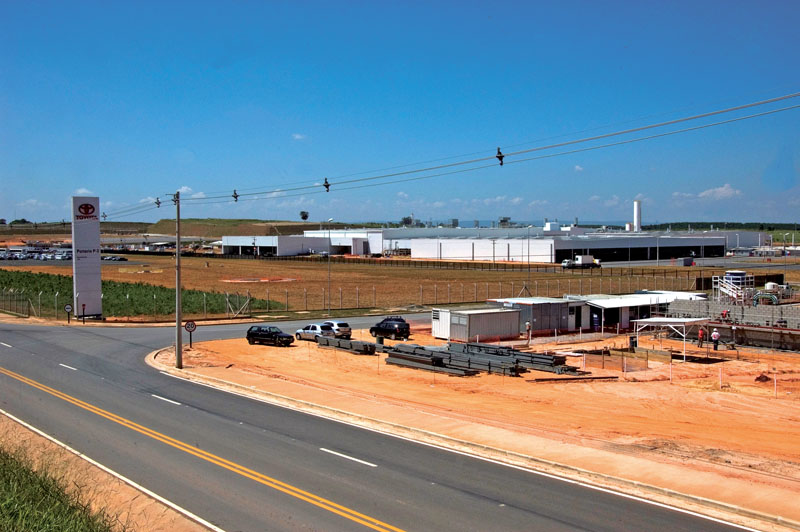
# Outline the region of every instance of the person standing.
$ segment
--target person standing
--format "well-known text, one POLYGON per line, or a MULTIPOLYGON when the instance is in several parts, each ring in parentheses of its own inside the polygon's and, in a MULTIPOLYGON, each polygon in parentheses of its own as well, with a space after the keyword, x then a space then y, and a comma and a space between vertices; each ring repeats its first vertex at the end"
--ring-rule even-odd
POLYGON ((713 343, 713 350, 717 352, 718 348, 720 338, 720 334, 716 328, 715 327, 711 335, 711 339, 713 343))
POLYGON ((701 326, 698 331, 697 338, 697 344, 699 348, 702 348, 704 339, 705 332, 702 326, 701 326))

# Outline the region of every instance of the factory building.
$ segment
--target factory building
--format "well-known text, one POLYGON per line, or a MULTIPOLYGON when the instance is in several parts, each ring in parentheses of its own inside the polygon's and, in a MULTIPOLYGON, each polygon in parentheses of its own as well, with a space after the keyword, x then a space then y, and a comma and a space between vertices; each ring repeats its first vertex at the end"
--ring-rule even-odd
POLYGON ((286 256, 325 252, 333 254, 374 255, 403 255, 423 259, 511 262, 557 263, 577 255, 591 255, 604 262, 620 262, 645 260, 664 261, 685 257, 721 257, 731 248, 755 247, 766 240, 762 233, 713 231, 701 232, 584 232, 580 234, 548 234, 540 228, 496 228, 466 229, 437 228, 343 230, 327 231, 308 231, 303 235, 269 236, 225 236, 222 240, 224 254, 271 256, 286 256))
POLYGON ((634 202, 634 220, 627 231, 597 230, 570 225, 561 226, 556 222, 546 222, 543 226, 478 228, 442 227, 411 227, 380 229, 325 229, 305 231, 303 235, 275 236, 223 236, 223 253, 264 256, 286 256, 325 252, 337 255, 399 255, 423 259, 506 262, 560 263, 577 255, 591 255, 602 262, 661 261, 690 257, 722 257, 730 249, 754 248, 765 245, 768 237, 764 233, 748 231, 675 231, 641 232, 641 204, 638 200, 634 202))

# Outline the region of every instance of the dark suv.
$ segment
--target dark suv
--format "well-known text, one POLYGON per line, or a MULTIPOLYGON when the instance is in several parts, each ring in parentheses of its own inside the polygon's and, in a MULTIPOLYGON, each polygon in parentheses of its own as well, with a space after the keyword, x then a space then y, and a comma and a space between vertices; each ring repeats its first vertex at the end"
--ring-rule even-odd
POLYGON ((292 336, 281 331, 278 327, 272 326, 253 326, 248 329, 246 337, 249 344, 260 343, 286 347, 292 344, 294 340, 292 336))
POLYGON ((370 334, 374 337, 379 336, 388 337, 394 340, 399 338, 406 340, 410 337, 410 328, 407 322, 400 316, 391 316, 385 318, 380 322, 370 328, 370 334))

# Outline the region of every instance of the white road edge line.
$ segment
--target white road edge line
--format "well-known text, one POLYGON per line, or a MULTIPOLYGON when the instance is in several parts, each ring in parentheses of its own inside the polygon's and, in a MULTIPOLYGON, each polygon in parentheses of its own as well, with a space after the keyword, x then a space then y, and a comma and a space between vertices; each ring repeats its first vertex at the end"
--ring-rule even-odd
POLYGON ((0 414, 4 415, 28 429, 45 438, 93 465, 108 473, 136 489, 178 512, 201 525, 206 527, 214 532, 226 532, 225 530, 218 527, 172 502, 164 498, 111 469, 103 465, 40 430, 5 411, 0 408, 0 414))
POLYGON ((227 393, 274 406, 339 423, 394 438, 456 454, 545 477, 594 490, 677 512, 751 532, 758 532, 758 530, 741 524, 660 502, 578 480, 541 471, 527 467, 506 463, 501 461, 423 441, 395 434, 379 429, 360 425, 318 413, 302 410, 235 391, 217 387, 204 383, 171 374, 163 371, 158 371, 164 375, 193 384, 203 386, 221 392, 227 393))
POLYGON ((378 467, 377 465, 363 460, 334 451, 324 448, 320 448, 320 452, 321 451, 335 455, 358 463, 372 467, 378 467))
POLYGON ((155 394, 151 394, 151 396, 157 399, 176 405, 182 405, 182 403, 172 400, 163 397, 155 394))
POLYGON ((8 348, 12 348, 14 347, 6 343, 2 342, 0 342, 0 345, 2 345, 8 348))
POLYGON ((59 363, 59 365, 65 368, 75 371, 77 371, 77 369, 68 365, 62 364, 64 363, 59 363))

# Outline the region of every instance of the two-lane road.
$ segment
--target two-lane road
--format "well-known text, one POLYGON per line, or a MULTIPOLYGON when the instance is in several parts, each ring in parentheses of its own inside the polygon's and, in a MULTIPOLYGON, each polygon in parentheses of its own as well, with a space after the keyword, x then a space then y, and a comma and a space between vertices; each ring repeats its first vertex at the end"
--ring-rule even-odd
MULTIPOLYGON (((569 530, 730 530, 728 525, 623 496, 297 412, 161 374, 143 363, 145 353, 171 343, 174 330, 162 328, 43 327, 0 324, 0 407, 125 476, 226 530, 569 530)), ((196 341, 213 338, 242 337, 247 325, 202 327, 193 335, 196 341)), ((357 327, 373 322, 374 318, 348 319, 357 327)), ((284 324, 280 327, 292 333, 299 323, 284 324)))

